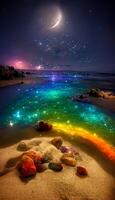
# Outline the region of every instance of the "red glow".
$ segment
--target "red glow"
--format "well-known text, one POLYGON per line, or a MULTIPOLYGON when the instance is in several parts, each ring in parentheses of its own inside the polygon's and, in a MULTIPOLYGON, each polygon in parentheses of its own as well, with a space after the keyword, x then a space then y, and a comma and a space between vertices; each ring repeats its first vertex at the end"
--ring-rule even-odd
POLYGON ((8 64, 15 67, 17 69, 24 70, 22 69, 27 69, 32 65, 30 63, 24 60, 19 59, 21 60, 15 59, 13 59, 9 61, 8 64))
POLYGON ((16 68, 20 69, 24 69, 25 67, 25 65, 23 61, 17 61, 15 64, 16 68))

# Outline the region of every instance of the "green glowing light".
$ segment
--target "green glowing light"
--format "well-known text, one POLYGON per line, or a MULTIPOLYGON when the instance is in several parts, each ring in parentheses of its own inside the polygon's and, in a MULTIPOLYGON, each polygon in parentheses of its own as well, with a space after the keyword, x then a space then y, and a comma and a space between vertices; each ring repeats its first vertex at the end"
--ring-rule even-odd
POLYGON ((4 124, 11 127, 15 125, 25 125, 32 124, 42 119, 42 120, 46 120, 51 122, 64 123, 68 125, 80 126, 81 127, 91 130, 96 133, 99 132, 102 137, 106 137, 106 135, 111 134, 111 135, 115 133, 115 126, 114 122, 111 118, 96 107, 92 105, 82 104, 78 102, 73 102, 71 99, 72 96, 78 93, 78 95, 80 91, 83 91, 84 87, 78 81, 78 85, 73 85, 67 82, 63 82, 65 83, 53 83, 53 86, 51 83, 47 83, 39 86, 38 85, 34 88, 26 90, 20 95, 18 96, 17 94, 17 98, 14 103, 13 101, 9 106, 9 110, 8 108, 2 123, 4 124))
POLYGON ((62 96, 63 94, 63 92, 59 90, 50 90, 44 94, 45 98, 52 99, 58 98, 62 96))

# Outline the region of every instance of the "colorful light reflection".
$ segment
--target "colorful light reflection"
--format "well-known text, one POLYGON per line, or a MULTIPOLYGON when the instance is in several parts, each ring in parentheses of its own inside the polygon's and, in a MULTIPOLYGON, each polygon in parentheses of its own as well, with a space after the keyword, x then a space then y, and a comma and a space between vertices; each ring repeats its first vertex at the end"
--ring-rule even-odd
POLYGON ((61 131, 68 135, 73 137, 73 136, 77 138, 79 136, 83 138, 94 145, 98 150, 110 160, 115 163, 115 148, 109 144, 107 143, 95 133, 93 132, 87 131, 84 129, 80 127, 69 125, 62 123, 53 123, 53 125, 56 130, 57 131, 61 131))
POLYGON ((84 89, 85 91, 87 87, 79 82, 74 83, 64 80, 64 82, 60 81, 56 81, 52 82, 52 81, 45 82, 41 84, 36 84, 28 86, 21 86, 14 91, 16 94, 15 102, 12 102, 12 105, 10 104, 1 120, 2 125, 7 126, 12 122, 14 126, 20 125, 22 126, 36 123, 39 120, 46 120, 52 123, 60 123, 77 127, 81 127, 85 130, 88 130, 96 134, 105 139, 109 142, 115 145, 115 125, 113 119, 107 115, 101 110, 95 106, 89 104, 85 104, 77 102, 73 102, 71 99, 72 95, 83 93, 84 89))

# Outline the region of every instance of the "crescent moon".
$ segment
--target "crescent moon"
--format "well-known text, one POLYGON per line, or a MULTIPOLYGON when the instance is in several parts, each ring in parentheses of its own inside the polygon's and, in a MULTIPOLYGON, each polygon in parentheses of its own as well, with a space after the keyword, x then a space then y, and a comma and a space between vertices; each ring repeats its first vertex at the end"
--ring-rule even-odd
POLYGON ((56 23, 50 27, 50 29, 54 29, 55 28, 60 24, 62 17, 61 13, 59 13, 56 23))

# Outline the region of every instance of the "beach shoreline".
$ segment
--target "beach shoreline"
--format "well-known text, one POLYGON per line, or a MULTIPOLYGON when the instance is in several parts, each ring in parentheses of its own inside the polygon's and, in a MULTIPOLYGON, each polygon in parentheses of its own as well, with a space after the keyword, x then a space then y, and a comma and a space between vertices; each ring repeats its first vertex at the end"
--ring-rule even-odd
POLYGON ((34 79, 30 78, 16 78, 18 79, 6 80, 1 80, 0 83, 0 88, 4 87, 17 85, 22 84, 30 84, 34 82, 34 79))
POLYGON ((27 84, 40 83, 44 80, 43 79, 39 77, 40 78, 37 78, 33 77, 29 75, 24 78, 17 78, 10 80, 0 80, 0 88, 11 86, 23 84, 27 84))
POLYGON ((104 110, 109 113, 113 113, 115 116, 115 99, 105 99, 92 97, 88 97, 88 99, 89 103, 93 104, 104 110))

